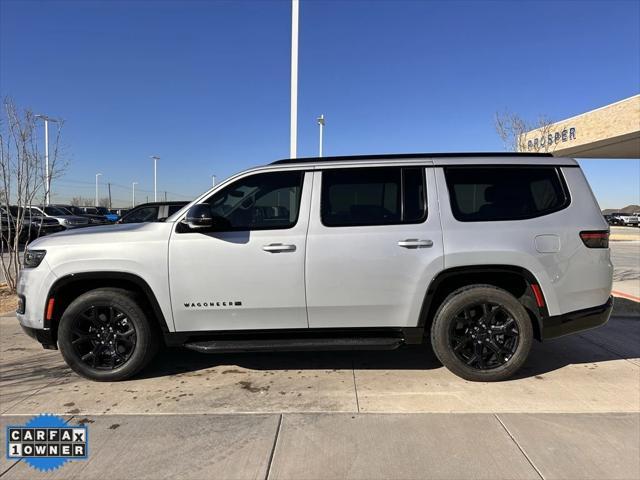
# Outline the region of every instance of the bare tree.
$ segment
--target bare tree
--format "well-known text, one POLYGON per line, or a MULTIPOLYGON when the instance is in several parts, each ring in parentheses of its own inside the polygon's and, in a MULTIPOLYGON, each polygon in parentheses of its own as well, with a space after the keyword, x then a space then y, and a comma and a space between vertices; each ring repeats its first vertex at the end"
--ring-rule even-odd
MULTIPOLYGON (((95 198, 91 197, 76 196, 71 198, 70 204, 74 206, 95 206, 95 198)), ((99 200, 100 206, 104 202, 108 202, 108 197, 105 197, 99 200)))
MULTIPOLYGON (((10 98, 6 98, 3 103, 0 119, 0 189, 4 192, 0 199, 0 219, 2 227, 0 246, 0 265, 9 290, 15 291, 18 274, 21 267, 20 256, 20 244, 29 242, 34 231, 34 225, 39 225, 36 219, 32 218, 27 207, 44 199, 44 167, 39 148, 40 139, 37 134, 38 123, 35 114, 29 109, 20 110, 10 98), (14 204, 17 208, 9 208, 14 204)), ((65 168, 59 161, 61 133, 63 122, 59 121, 57 132, 50 152, 49 161, 51 178, 57 178, 65 168)))
POLYGON ((536 122, 529 122, 518 115, 508 111, 501 112, 497 112, 495 116, 495 127, 497 132, 504 144, 506 150, 520 152, 554 152, 556 143, 553 140, 552 129, 553 123, 547 116, 540 116, 536 122))

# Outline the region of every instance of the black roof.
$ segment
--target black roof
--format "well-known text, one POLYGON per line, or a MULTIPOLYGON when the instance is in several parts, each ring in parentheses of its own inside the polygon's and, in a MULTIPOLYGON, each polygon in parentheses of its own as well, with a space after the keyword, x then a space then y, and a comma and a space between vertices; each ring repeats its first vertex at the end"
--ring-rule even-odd
POLYGON ((344 161, 388 160, 400 160, 424 158, 454 158, 461 157, 472 158, 495 157, 554 157, 549 153, 510 152, 464 152, 460 153, 420 153, 386 154, 358 155, 344 156, 320 157, 310 157, 291 159, 283 159, 270 163, 274 165, 292 163, 329 162, 344 161))

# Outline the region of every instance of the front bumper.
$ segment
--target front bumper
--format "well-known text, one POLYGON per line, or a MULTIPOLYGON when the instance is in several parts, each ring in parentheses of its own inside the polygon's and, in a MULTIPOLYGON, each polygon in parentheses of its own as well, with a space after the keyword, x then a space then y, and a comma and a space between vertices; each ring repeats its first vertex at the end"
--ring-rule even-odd
POLYGON ((27 327, 21 324, 21 327, 26 334, 37 341, 42 344, 43 348, 47 349, 56 350, 58 349, 56 339, 52 330, 48 329, 39 329, 27 327))
POLYGON ((544 340, 559 337, 578 332, 594 328, 605 324, 608 320, 611 314, 613 307, 613 297, 609 297, 608 301, 604 304, 599 306, 571 312, 561 315, 549 317, 543 320, 543 326, 542 337, 544 340))

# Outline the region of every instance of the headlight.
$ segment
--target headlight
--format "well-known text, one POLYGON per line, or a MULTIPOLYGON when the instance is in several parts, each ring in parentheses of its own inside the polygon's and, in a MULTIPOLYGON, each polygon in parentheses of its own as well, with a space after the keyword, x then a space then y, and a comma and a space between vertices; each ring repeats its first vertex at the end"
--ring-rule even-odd
POLYGON ((34 268, 38 266, 44 258, 46 254, 46 250, 26 250, 24 257, 24 268, 34 268))
POLYGON ((70 224, 69 220, 67 219, 62 219, 62 223, 63 225, 67 225, 70 224))

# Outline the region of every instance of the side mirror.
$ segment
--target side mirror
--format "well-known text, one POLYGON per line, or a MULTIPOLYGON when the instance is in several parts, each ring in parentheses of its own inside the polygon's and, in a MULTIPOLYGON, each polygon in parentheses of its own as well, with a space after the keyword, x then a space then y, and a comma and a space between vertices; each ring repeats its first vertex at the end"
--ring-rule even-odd
POLYGON ((189 228, 194 230, 212 228, 214 224, 209 205, 207 204, 196 204, 189 209, 185 218, 185 222, 189 227, 189 228))

